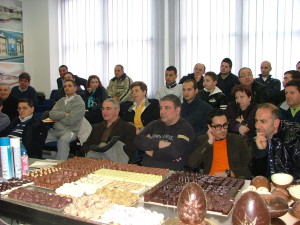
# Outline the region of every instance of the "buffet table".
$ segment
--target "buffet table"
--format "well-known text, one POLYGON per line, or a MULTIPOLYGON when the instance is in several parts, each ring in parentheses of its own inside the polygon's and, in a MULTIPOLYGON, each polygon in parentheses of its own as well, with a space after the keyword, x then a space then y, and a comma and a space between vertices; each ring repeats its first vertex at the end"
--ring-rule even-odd
MULTIPOLYGON (((21 203, 12 199, 11 199, 6 195, 0 197, 0 215, 3 216, 15 219, 19 221, 24 222, 31 224, 42 224, 42 225, 51 223, 52 224, 60 224, 58 225, 69 224, 75 225, 84 224, 100 224, 99 222, 95 222, 91 220, 88 220, 77 217, 67 215, 63 213, 63 210, 49 209, 43 206, 38 206, 27 203, 21 203)), ((133 206, 138 207, 143 207, 152 211, 156 211, 165 215, 165 224, 177 224, 175 219, 177 216, 177 211, 176 207, 167 207, 145 202, 142 199, 133 206)), ((213 224, 221 224, 227 225, 231 224, 231 217, 232 211, 228 216, 207 214, 206 218, 213 224)), ((282 224, 291 225, 296 224, 297 220, 300 223, 298 219, 292 215, 291 208, 289 212, 280 218, 272 221, 272 224, 282 224)), ((250 181, 246 181, 244 186, 243 186, 242 190, 249 186, 250 181)), ((30 165, 37 160, 34 159, 30 159, 30 165)), ((46 189, 39 188, 35 188, 39 190, 44 191, 46 189)))

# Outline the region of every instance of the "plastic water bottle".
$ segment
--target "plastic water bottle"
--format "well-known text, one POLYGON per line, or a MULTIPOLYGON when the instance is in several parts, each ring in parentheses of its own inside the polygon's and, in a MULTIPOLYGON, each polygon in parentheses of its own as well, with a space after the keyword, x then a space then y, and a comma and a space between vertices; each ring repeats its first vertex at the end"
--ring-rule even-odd
POLYGON ((22 148, 21 151, 21 155, 22 171, 22 175, 27 175, 29 170, 29 166, 28 157, 26 149, 22 148))
POLYGON ((13 162, 11 150, 10 145, 10 138, 8 137, 2 137, 4 138, 0 138, 0 150, 2 174, 0 175, 5 179, 9 179, 13 177, 14 176, 13 171, 13 162))

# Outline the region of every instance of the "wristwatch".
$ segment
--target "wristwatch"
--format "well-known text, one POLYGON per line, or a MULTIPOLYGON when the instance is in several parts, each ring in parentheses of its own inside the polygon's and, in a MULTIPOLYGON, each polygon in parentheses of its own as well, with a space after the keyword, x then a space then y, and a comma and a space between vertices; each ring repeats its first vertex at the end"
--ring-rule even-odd
POLYGON ((226 169, 225 172, 227 175, 227 177, 231 177, 231 170, 230 169, 226 169))

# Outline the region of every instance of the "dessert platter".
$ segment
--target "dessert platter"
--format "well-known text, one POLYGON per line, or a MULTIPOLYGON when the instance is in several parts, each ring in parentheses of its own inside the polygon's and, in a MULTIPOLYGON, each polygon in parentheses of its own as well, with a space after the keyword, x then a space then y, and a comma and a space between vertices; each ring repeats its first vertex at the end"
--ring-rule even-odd
MULTIPOLYGON (((116 225, 131 224, 144 224, 148 225, 171 224, 175 221, 180 222, 189 220, 206 222, 206 224, 232 224, 231 218, 236 221, 240 220, 239 215, 247 212, 247 203, 253 200, 257 202, 256 213, 260 215, 264 221, 283 216, 297 220, 295 216, 300 214, 300 203, 295 202, 299 197, 299 185, 293 184, 290 179, 276 178, 272 183, 263 177, 255 177, 251 182, 246 180, 227 177, 218 177, 189 172, 176 172, 165 169, 150 168, 134 165, 118 163, 106 160, 75 157, 66 161, 44 168, 33 170, 19 179, 13 179, 9 182, 18 183, 20 187, 13 187, 10 191, 2 190, 0 203, 2 200, 24 206, 31 210, 36 209, 48 213, 50 220, 52 214, 57 215, 52 219, 64 218, 64 224, 68 224, 65 219, 71 219, 75 225, 77 220, 88 224, 112 224, 116 225), (294 214, 290 213, 294 207, 294 214), (294 199, 295 204, 291 204, 294 199), (277 180, 286 182, 277 182, 277 180)), ((40 215, 37 211, 34 216, 40 215)))

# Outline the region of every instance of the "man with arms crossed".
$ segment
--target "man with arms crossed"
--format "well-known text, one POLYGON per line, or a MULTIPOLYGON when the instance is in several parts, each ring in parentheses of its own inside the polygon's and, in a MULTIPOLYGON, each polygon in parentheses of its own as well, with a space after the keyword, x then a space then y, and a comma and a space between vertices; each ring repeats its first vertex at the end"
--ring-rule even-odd
POLYGON ((65 80, 64 85, 64 90, 67 96, 62 98, 57 102, 49 113, 49 118, 56 121, 51 129, 50 129, 45 143, 57 141, 57 147, 58 151, 55 157, 53 154, 54 159, 61 160, 67 160, 69 155, 70 148, 69 143, 77 138, 78 130, 79 132, 80 125, 85 113, 85 104, 81 97, 76 94, 77 86, 74 80, 65 80))
POLYGON ((164 97, 160 100, 160 115, 161 119, 154 121, 147 125, 143 131, 135 138, 135 146, 140 150, 146 153, 143 159, 142 165, 144 166, 162 168, 167 168, 173 170, 183 170, 184 165, 186 165, 189 156, 193 148, 194 134, 193 129, 189 123, 180 117, 181 107, 180 99, 176 96, 171 94, 164 97))

